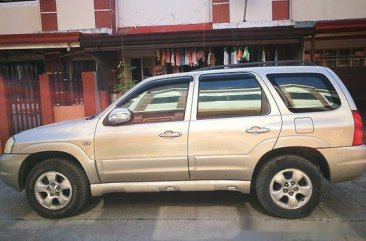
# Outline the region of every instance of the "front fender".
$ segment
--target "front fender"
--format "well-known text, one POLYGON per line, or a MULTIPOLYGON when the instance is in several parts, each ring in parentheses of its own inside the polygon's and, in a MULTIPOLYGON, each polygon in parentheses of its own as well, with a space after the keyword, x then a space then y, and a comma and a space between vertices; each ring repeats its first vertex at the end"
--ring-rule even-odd
POLYGON ((66 142, 52 142, 48 143, 40 143, 32 144, 22 149, 18 154, 32 154, 42 152, 50 152, 54 151, 59 152, 63 152, 69 154, 73 156, 77 159, 84 169, 86 174, 88 177, 90 183, 93 184, 100 183, 99 177, 96 169, 95 160, 90 159, 86 153, 78 146, 74 144, 66 142))

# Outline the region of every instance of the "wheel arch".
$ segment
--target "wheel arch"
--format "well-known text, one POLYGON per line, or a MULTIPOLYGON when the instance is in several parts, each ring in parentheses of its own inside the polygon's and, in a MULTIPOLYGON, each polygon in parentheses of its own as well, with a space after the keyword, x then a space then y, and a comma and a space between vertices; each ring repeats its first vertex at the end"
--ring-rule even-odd
POLYGON ((18 181, 20 190, 23 190, 25 186, 26 179, 30 172, 35 166, 44 161, 51 158, 63 158, 67 159, 80 167, 84 172, 86 174, 85 170, 79 161, 76 157, 68 153, 60 151, 43 151, 41 152, 33 153, 26 158, 23 162, 19 170, 18 181))
MULTIPOLYGON (((24 164, 31 160, 31 163, 37 162, 37 158, 44 160, 48 158, 57 157, 69 157, 69 159, 81 165, 89 180, 89 183, 92 184, 100 183, 100 179, 97 170, 96 164, 93 156, 88 156, 86 152, 82 148, 77 145, 73 143, 63 142, 46 142, 40 143, 33 144, 21 149, 20 154, 30 154, 22 164, 27 165, 31 165, 33 168, 32 164, 24 164)), ((21 177, 24 181, 24 173, 19 172, 18 181, 21 177)), ((20 190, 22 190, 22 186, 19 187, 20 190)), ((22 185, 22 181, 18 184, 22 185)))
POLYGON ((307 147, 299 147, 295 146, 293 147, 285 147, 271 150, 263 155, 257 163, 254 169, 252 177, 251 188, 252 190, 255 186, 255 182, 259 171, 262 166, 266 163, 273 157, 280 155, 296 155, 304 158, 317 167, 317 169, 321 172, 322 176, 329 180, 330 180, 330 169, 327 161, 323 155, 317 150, 313 148, 307 147))

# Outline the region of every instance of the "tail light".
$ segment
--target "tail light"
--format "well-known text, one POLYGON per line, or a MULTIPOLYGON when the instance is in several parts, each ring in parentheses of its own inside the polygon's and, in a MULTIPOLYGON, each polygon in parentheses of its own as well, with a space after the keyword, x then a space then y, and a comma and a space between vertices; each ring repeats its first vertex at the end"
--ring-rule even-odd
POLYGON ((361 116, 359 112, 357 111, 352 111, 354 122, 354 131, 353 144, 351 145, 355 146, 358 145, 362 145, 363 143, 363 126, 361 116))

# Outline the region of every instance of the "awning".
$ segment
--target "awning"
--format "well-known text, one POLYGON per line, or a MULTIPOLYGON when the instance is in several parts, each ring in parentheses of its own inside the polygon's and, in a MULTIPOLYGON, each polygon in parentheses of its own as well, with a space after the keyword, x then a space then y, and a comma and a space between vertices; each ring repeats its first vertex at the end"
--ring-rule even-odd
MULTIPOLYGON (((364 48, 366 45, 366 19, 347 19, 345 20, 336 20, 318 21, 315 25, 315 35, 314 44, 315 50, 322 49, 322 50, 329 49, 339 49, 360 48, 364 48)), ((306 37, 305 42, 305 49, 311 49, 311 39, 306 37)))
POLYGON ((206 47, 213 46, 236 45, 245 45, 290 44, 298 44, 302 43, 304 37, 313 35, 313 27, 306 27, 302 28, 291 26, 283 26, 281 27, 275 27, 235 29, 218 29, 202 31, 180 32, 161 33, 112 35, 89 35, 85 34, 81 36, 80 41, 81 48, 92 51, 100 51, 117 50, 122 48, 127 50, 130 49, 147 49, 168 48, 191 47, 206 47))
POLYGON ((325 33, 346 32, 350 32, 365 31, 366 29, 366 20, 365 18, 363 19, 354 19, 336 20, 318 21, 315 26, 316 32, 318 34, 325 33))
POLYGON ((42 33, 24 34, 20 34, 0 35, 0 50, 5 50, 28 49, 45 49, 64 48, 68 49, 73 48, 80 47, 80 39, 81 33, 77 32, 66 32, 62 33, 58 32, 53 32, 51 33, 42 33))

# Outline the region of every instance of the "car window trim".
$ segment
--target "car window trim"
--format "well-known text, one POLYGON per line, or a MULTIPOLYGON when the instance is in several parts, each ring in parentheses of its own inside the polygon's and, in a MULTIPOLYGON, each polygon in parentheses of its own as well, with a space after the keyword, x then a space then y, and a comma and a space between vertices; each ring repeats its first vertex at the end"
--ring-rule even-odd
POLYGON ((124 98, 117 103, 115 107, 116 108, 120 107, 133 98, 150 88, 152 88, 161 85, 171 84, 184 83, 188 83, 193 82, 193 77, 191 76, 183 76, 181 77, 175 77, 153 80, 147 83, 140 86, 130 93, 124 98))
POLYGON ((281 101, 283 102, 285 106, 290 112, 295 114, 295 113, 299 114, 304 113, 317 113, 335 111, 341 108, 343 103, 341 99, 341 95, 338 92, 331 79, 326 76, 325 74, 317 72, 282 72, 280 73, 268 73, 267 72, 266 77, 273 86, 275 88, 276 92, 280 97, 281 101), (339 102, 339 104, 337 108, 331 109, 321 108, 323 107, 315 108, 297 108, 290 106, 288 106, 286 102, 288 101, 286 97, 284 96, 283 95, 282 90, 279 86, 277 82, 273 83, 274 80, 270 77, 273 76, 292 76, 290 75, 297 76, 318 76, 322 79, 326 79, 330 85, 334 90, 338 96, 339 102), (277 86, 278 90, 276 88, 277 86))
MULTIPOLYGON (((137 123, 131 124, 127 123, 117 124, 118 125, 109 123, 108 118, 110 114, 115 108, 119 108, 129 101, 148 89, 150 89, 158 86, 165 85, 183 83, 188 83, 187 94, 186 103, 184 111, 184 115, 185 117, 187 107, 187 103, 189 95, 190 95, 189 90, 190 85, 193 81, 194 80, 193 76, 187 75, 188 76, 171 77, 155 80, 148 82, 147 83, 140 86, 130 93, 124 98, 117 103, 114 108, 113 107, 105 117, 102 122, 104 126, 125 126, 129 125, 148 124, 152 124, 150 123, 137 123)), ((161 122, 152 122, 155 123, 163 123, 161 122)))
MULTIPOLYGON (((257 77, 257 76, 250 72, 230 72, 228 73, 213 73, 203 74, 198 77, 197 91, 196 102, 196 111, 195 116, 196 114, 196 120, 207 120, 214 119, 233 118, 246 118, 262 116, 267 116, 271 114, 271 105, 269 100, 260 81, 257 77), (269 110, 268 113, 259 115, 249 115, 245 116, 245 115, 221 117, 203 118, 198 118, 199 104, 199 97, 200 85, 202 78, 203 77, 210 76, 208 77, 215 76, 224 76, 222 77, 228 76, 226 77, 233 76, 239 76, 246 75, 256 80, 261 90, 261 92, 266 98, 269 106, 269 110)), ((209 80, 211 81, 215 81, 217 80, 209 80)), ((219 78, 217 81, 220 81, 219 78)), ((261 98, 262 102, 263 98, 261 98)))

